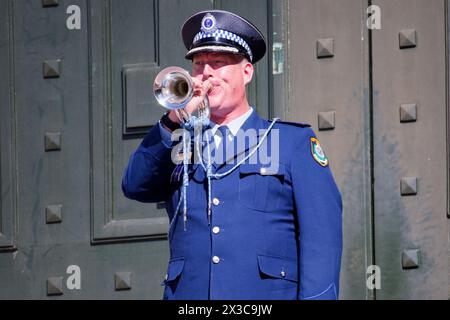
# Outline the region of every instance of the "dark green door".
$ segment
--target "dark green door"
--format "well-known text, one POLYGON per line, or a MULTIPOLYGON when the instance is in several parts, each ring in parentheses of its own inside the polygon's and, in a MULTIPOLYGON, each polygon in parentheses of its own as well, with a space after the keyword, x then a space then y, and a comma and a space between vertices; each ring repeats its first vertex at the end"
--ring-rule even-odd
POLYGON ((448 47, 448 0, 375 0, 371 1, 337 0, 293 0, 285 7, 289 36, 289 67, 287 71, 288 104, 284 114, 287 118, 312 124, 330 160, 330 164, 343 198, 343 232, 344 244, 341 278, 341 299, 449 299, 449 239, 448 216, 449 186, 449 162, 448 47), (379 267, 380 287, 375 289, 374 283, 368 280, 374 270, 373 266, 379 267))
MULTIPOLYGON (((121 177, 130 155, 150 127, 155 124, 164 111, 154 100, 151 87, 155 75, 161 68, 174 65, 190 68, 190 62, 184 59, 185 50, 181 42, 180 28, 183 21, 195 12, 212 8, 223 8, 243 14, 260 26, 264 34, 268 32, 268 1, 152 0, 94 0, 5 0, 0 2, 0 64, 3 77, 0 81, 0 145, 1 149, 0 266, 0 298, 44 298, 48 296, 63 298, 132 298, 161 299, 162 293, 161 282, 165 275, 168 256, 167 230, 168 221, 162 204, 142 204, 126 199, 121 192, 121 177)), ((257 65, 257 77, 249 90, 252 101, 263 116, 269 113, 269 83, 267 76, 270 59, 266 58, 257 65)))
POLYGON ((210 8, 227 9, 247 17, 258 25, 270 44, 266 57, 256 65, 256 77, 249 88, 250 101, 264 118, 275 115, 288 120, 310 123, 324 146, 343 197, 344 211, 344 246, 341 277, 341 299, 449 298, 448 238, 449 167, 448 44, 448 0, 362 0, 53 0, 0 0, 0 234, 0 298, 161 298, 168 257, 167 220, 162 204, 141 204, 124 198, 121 191, 121 177, 130 155, 164 111, 154 100, 150 87, 156 74, 163 67, 175 65, 190 69, 179 34, 182 22, 193 13, 210 8), (374 290, 366 286, 372 264, 381 267, 381 289, 374 290), (367 29, 368 12, 378 14, 370 19, 380 18, 380 29, 367 29))

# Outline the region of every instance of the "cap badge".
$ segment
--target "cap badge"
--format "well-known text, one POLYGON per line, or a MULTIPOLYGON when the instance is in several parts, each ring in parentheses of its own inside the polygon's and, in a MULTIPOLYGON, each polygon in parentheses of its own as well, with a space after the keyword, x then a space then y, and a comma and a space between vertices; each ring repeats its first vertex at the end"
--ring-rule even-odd
POLYGON ((212 33, 217 29, 216 24, 216 20, 214 16, 212 14, 208 13, 203 18, 201 24, 201 30, 206 33, 212 33))

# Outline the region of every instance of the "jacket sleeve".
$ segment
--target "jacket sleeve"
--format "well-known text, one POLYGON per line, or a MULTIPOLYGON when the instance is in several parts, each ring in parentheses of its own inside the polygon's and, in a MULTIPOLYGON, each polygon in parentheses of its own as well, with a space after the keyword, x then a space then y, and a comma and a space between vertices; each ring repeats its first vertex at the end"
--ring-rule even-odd
POLYGON ((311 129, 307 128, 302 130, 301 136, 295 150, 291 168, 293 183, 293 188, 299 227, 298 239, 299 247, 299 299, 318 299, 333 300, 338 298, 339 290, 339 280, 342 246, 342 205, 341 196, 335 182, 329 166, 323 167, 313 156, 311 139, 316 137, 311 129))
POLYGON ((164 201, 170 196, 170 176, 175 166, 171 159, 171 154, 172 148, 170 148, 161 136, 160 126, 156 125, 151 129, 135 152, 131 156, 127 167, 125 170, 122 181, 122 188, 124 195, 128 198, 142 202, 159 202, 164 201))

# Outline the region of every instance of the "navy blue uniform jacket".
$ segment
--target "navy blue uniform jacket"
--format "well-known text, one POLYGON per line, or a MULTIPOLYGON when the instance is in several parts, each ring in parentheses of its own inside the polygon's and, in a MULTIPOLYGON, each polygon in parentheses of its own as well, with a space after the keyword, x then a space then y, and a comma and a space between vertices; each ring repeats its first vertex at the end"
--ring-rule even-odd
MULTIPOLYGON (((164 299, 337 299, 339 290, 339 279, 342 245, 342 207, 341 198, 329 167, 323 167, 313 158, 310 139, 315 137, 313 131, 305 125, 278 122, 273 128, 279 130, 280 147, 278 171, 262 175, 262 164, 243 164, 229 175, 219 180, 212 180, 212 198, 216 198, 212 211, 211 225, 208 225, 206 181, 203 167, 191 163, 189 185, 187 193, 188 213, 187 227, 184 231, 182 213, 174 217, 174 212, 180 198, 181 182, 170 180, 175 167, 171 159, 171 150, 162 143, 158 125, 152 128, 136 151, 131 156, 122 181, 122 188, 126 197, 143 202, 158 202, 165 201, 169 219, 176 219, 169 230, 170 252, 167 275, 165 281, 164 299)), ((271 123, 253 112, 240 129, 267 129, 271 123)), ((222 173, 231 167, 227 164, 212 169, 222 173)))

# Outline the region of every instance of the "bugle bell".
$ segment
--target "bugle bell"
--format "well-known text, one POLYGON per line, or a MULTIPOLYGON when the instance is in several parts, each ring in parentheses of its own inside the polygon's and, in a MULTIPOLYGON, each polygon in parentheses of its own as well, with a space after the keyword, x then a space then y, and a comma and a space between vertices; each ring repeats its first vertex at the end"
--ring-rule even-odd
MULTIPOLYGON (((187 71, 179 67, 174 66, 166 68, 159 72, 154 81, 153 90, 155 96, 159 104, 165 108, 171 110, 175 110, 178 117, 182 122, 186 123, 192 120, 193 116, 186 111, 185 108, 194 95, 194 84, 191 77, 187 71)), ((206 95, 202 103, 197 108, 195 117, 201 121, 209 120, 210 114, 209 102, 206 95)))

